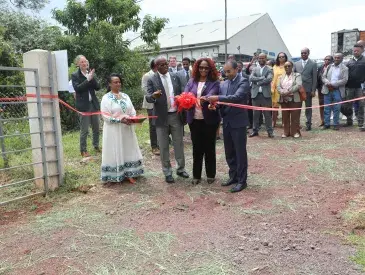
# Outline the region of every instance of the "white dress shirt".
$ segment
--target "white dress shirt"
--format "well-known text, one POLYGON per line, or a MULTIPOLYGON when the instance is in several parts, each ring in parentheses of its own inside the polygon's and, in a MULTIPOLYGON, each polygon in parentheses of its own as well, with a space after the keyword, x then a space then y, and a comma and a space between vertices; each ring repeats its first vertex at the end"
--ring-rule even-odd
MULTIPOLYGON (((266 65, 265 65, 261 67, 260 68, 260 75, 261 77, 263 73, 263 69, 264 69, 266 65)), ((259 92, 262 93, 262 87, 260 85, 259 89, 259 92)))
POLYGON ((175 96, 171 79, 170 75, 171 74, 167 72, 165 75, 163 75, 158 72, 166 93, 168 89, 170 93, 171 94, 166 96, 170 97, 166 99, 170 101, 170 107, 168 110, 168 112, 176 112, 177 110, 176 106, 175 105, 175 101, 174 96, 175 96), (168 86, 167 88, 166 86, 166 82, 168 86))
POLYGON ((302 65, 303 69, 304 69, 308 61, 308 59, 306 60, 302 60, 302 65))
POLYGON ((69 83, 68 91, 70 94, 74 94, 75 92, 72 82, 72 80, 70 80, 69 83))
POLYGON ((339 64, 338 66, 333 65, 332 70, 331 79, 330 83, 333 84, 339 80, 340 74, 340 68, 339 64))
MULTIPOLYGON (((88 81, 90 81, 90 76, 88 72, 85 74, 85 73, 81 71, 83 75, 87 78, 88 81)), ((89 100, 91 103, 92 99, 90 92, 88 92, 89 96, 89 100)))

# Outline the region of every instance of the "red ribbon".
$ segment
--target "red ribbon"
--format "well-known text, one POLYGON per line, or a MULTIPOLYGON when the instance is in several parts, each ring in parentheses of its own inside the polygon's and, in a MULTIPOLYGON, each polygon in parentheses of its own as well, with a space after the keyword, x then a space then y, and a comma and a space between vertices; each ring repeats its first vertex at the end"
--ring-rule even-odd
MULTIPOLYGON (((60 103, 66 107, 67 108, 83 116, 102 115, 106 116, 107 117, 112 117, 112 115, 108 113, 99 111, 97 112, 81 112, 79 111, 75 108, 59 98, 58 95, 40 95, 40 98, 53 99, 58 99, 60 103)), ((10 98, 0 98, 0 103, 3 102, 25 101, 29 98, 37 98, 37 94, 26 94, 26 96, 10 98)), ((132 117, 135 118, 157 118, 157 116, 135 116, 137 117, 132 117)))
MULTIPOLYGON (((278 111, 278 108, 274 108, 262 107, 253 106, 241 104, 228 103, 224 102, 219 102, 219 101, 215 103, 217 104, 224 105, 234 107, 245 109, 249 109, 263 111, 278 111)), ((281 108, 282 111, 298 110, 305 109, 312 109, 335 105, 340 104, 346 103, 353 102, 365 99, 365 96, 357 98, 343 101, 340 102, 327 104, 309 107, 289 108, 281 108)))
MULTIPOLYGON (((62 100, 56 95, 40 95, 40 98, 54 99, 58 99, 60 103, 69 109, 83 116, 102 115, 109 117, 112 116, 108 113, 102 112, 101 111, 95 112, 81 112, 67 103, 62 100)), ((240 104, 221 102, 217 101, 215 104, 225 105, 227 106, 245 109, 257 110, 262 111, 278 111, 278 108, 259 107, 255 106, 240 104)), ((281 108, 282 111, 298 110, 305 109, 312 109, 346 103, 353 102, 365 99, 365 96, 357 98, 343 101, 337 103, 333 103, 315 106, 310 107, 290 108, 281 108)), ((28 98, 37 98, 36 94, 26 94, 26 96, 10 98, 0 98, 0 103, 3 102, 20 101, 24 101, 28 98)), ((158 116, 142 116, 138 118, 156 118, 158 116)))

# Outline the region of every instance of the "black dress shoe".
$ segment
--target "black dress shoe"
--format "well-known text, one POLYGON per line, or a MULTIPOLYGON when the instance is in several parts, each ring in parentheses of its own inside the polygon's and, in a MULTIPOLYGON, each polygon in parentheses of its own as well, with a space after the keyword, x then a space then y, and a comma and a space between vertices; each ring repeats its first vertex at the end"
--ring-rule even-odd
POLYGON ((260 135, 256 132, 252 132, 249 136, 250 138, 253 137, 258 136, 260 135))
POLYGON ((173 175, 170 175, 165 177, 165 181, 168 183, 174 183, 175 181, 173 177, 171 176, 173 175))
POLYGON ((274 134, 272 133, 268 133, 268 137, 270 138, 274 138, 274 134))
POLYGON ((311 126, 308 125, 308 127, 307 125, 305 130, 307 131, 311 131, 312 130, 311 126))
POLYGON ((207 183, 210 184, 214 183, 215 179, 216 178, 207 178, 207 183))
POLYGON ((235 179, 230 179, 226 182, 221 184, 221 186, 229 186, 235 184, 237 184, 237 180, 235 179))
POLYGON ((183 171, 184 172, 177 172, 177 175, 183 178, 189 178, 189 174, 187 172, 183 171))
POLYGON ((239 183, 235 185, 230 191, 232 193, 239 192, 246 188, 247 188, 247 183, 245 184, 241 184, 239 183))

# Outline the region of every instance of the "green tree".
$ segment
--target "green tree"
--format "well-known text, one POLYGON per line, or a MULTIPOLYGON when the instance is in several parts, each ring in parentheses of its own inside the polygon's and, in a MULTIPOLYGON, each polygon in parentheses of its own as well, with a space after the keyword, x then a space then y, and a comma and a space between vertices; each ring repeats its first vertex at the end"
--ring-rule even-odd
POLYGON ((39 10, 43 8, 50 1, 46 0, 0 0, 0 5, 1 9, 7 10, 11 7, 13 6, 19 9, 24 9, 39 10))
POLYGON ((154 45, 158 35, 169 20, 165 18, 159 18, 146 15, 142 20, 139 15, 141 9, 135 0, 88 0, 81 2, 74 0, 68 0, 66 7, 62 10, 53 9, 53 17, 66 28, 65 35, 59 45, 68 50, 69 60, 79 54, 83 54, 90 60, 90 66, 96 69, 98 75, 103 79, 112 72, 122 72, 124 78, 125 86, 130 87, 134 87, 139 86, 142 73, 148 70, 147 62, 147 58, 138 51, 133 51, 128 48, 130 42, 124 39, 123 35, 129 31, 139 32, 142 39, 149 45, 154 45))
POLYGON ((3 39, 10 42, 17 53, 23 53, 33 49, 56 50, 60 49, 60 45, 62 33, 61 29, 59 27, 50 25, 46 22, 38 18, 33 17, 22 12, 17 12, 7 10, 9 11, 0 11, 0 25, 3 29, 3 39))

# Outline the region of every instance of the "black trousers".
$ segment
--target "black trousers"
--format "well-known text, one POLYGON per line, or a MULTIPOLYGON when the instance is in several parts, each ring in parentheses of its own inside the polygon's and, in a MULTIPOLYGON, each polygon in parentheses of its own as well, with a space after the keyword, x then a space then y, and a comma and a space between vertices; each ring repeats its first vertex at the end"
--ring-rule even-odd
POLYGON ((247 177, 248 163, 246 146, 247 142, 247 132, 246 127, 236 128, 232 128, 229 124, 223 128, 224 143, 226 158, 227 163, 229 167, 229 176, 232 181, 242 184, 247 184, 247 177))
POLYGON ((201 179, 202 170, 203 162, 203 157, 205 161, 206 174, 208 178, 215 178, 216 172, 216 132, 218 128, 219 124, 209 125, 203 120, 198 120, 194 119, 193 121, 189 126, 191 134, 191 138, 193 147, 193 179, 201 179))

